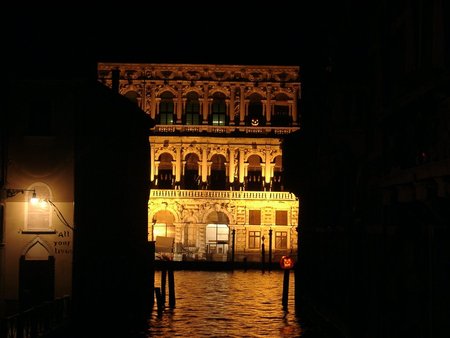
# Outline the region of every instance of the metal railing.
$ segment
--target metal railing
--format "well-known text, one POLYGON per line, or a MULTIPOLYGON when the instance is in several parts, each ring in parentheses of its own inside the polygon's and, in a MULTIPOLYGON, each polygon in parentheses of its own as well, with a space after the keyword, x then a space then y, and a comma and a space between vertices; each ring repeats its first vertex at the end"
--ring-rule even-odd
POLYGON ((268 135, 272 134, 279 135, 287 135, 301 128, 298 126, 287 127, 267 126, 262 127, 244 126, 222 126, 200 125, 156 125, 152 130, 157 133, 172 133, 176 132, 191 133, 200 133, 204 132, 214 134, 229 134, 233 133, 237 131, 247 134, 268 135))
POLYGON ((70 318, 70 296, 65 296, 52 301, 48 301, 23 311, 0 319, 0 337, 9 338, 30 338, 41 337, 49 333, 64 324, 70 318))
POLYGON ((188 198, 205 198, 224 199, 228 200, 233 199, 237 199, 241 200, 245 199, 276 200, 288 200, 293 201, 297 200, 296 196, 289 192, 260 191, 224 191, 202 190, 174 190, 154 189, 150 189, 150 198, 188 198))

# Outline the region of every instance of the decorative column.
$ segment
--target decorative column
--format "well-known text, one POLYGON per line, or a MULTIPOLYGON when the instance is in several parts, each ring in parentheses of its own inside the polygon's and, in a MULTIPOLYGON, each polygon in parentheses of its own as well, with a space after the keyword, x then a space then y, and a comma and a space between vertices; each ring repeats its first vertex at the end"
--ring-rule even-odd
POLYGON ((158 114, 159 116, 159 112, 160 106, 161 98, 157 97, 159 98, 155 98, 155 119, 158 114))
POLYGON ((272 113, 271 106, 271 101, 270 97, 271 93, 271 88, 269 85, 267 88, 266 106, 265 117, 266 115, 266 124, 269 125, 271 124, 271 117, 272 113))
POLYGON ((289 117, 290 115, 292 122, 293 120, 293 102, 292 100, 288 100, 289 113, 289 117))
POLYGON ((230 91, 229 108, 229 123, 230 125, 234 125, 234 104, 235 106, 234 99, 234 87, 230 86, 230 91))
POLYGON ((203 109, 202 113, 203 115, 203 119, 202 124, 208 124, 209 108, 209 95, 208 84, 206 84, 202 87, 204 88, 203 95, 203 109))
POLYGON ((235 150, 231 148, 229 150, 229 182, 232 183, 234 182, 234 177, 235 165, 234 158, 235 150))
POLYGON ((203 149, 202 147, 202 164, 201 168, 202 168, 201 176, 202 184, 206 184, 207 182, 207 177, 208 171, 207 173, 208 168, 207 163, 207 149, 206 145, 203 149))
POLYGON ((159 167, 160 161, 155 161, 155 165, 154 169, 155 175, 154 177, 156 177, 155 180, 155 184, 156 188, 158 185, 158 181, 159 167))
POLYGON ((244 99, 244 125, 248 114, 248 108, 250 100, 246 99, 245 101, 244 99))
POLYGON ((176 149, 176 153, 175 172, 175 184, 178 185, 180 184, 181 176, 181 149, 182 148, 178 147, 176 149))
POLYGON ((298 124, 297 107, 297 90, 298 89, 294 88, 294 97, 292 105, 292 117, 293 125, 297 125, 298 124))
POLYGON ((270 149, 266 149, 265 152, 265 182, 266 184, 270 184, 271 178, 271 166, 270 153, 271 153, 270 149))
POLYGON ((240 149, 239 152, 239 183, 243 184, 244 182, 244 151, 240 149))
POLYGON ((150 171, 151 169, 150 177, 150 181, 153 182, 155 178, 155 168, 156 170, 155 165, 155 151, 154 147, 151 147, 150 150, 150 171))
POLYGON ((245 108, 244 91, 244 86, 241 86, 240 89, 240 120, 239 124, 241 125, 245 125, 245 108))
POLYGON ((176 124, 180 124, 182 123, 183 105, 182 95, 182 91, 181 84, 178 88, 177 107, 177 119, 176 124))
POLYGON ((155 119, 156 113, 156 89, 154 84, 152 84, 151 87, 151 118, 154 119, 155 119))
POLYGON ((144 112, 147 111, 147 99, 146 101, 147 95, 147 88, 145 79, 143 80, 142 81, 142 87, 140 95, 140 106, 141 108, 144 112))

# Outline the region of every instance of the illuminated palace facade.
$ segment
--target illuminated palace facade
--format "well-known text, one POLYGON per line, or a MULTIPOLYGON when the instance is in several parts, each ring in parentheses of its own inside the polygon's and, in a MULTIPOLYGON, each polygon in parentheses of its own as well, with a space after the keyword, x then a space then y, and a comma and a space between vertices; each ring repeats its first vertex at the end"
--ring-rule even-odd
POLYGON ((157 122, 150 132, 150 147, 151 189, 148 207, 149 231, 149 241, 155 240, 157 252, 173 254, 173 260, 216 260, 261 261, 263 243, 267 254, 270 247, 274 261, 280 256, 296 252, 299 200, 294 194, 284 190, 281 143, 284 136, 299 129, 298 116, 298 100, 300 96, 299 66, 259 66, 194 64, 149 64, 99 63, 98 68, 98 80, 133 101, 157 122))

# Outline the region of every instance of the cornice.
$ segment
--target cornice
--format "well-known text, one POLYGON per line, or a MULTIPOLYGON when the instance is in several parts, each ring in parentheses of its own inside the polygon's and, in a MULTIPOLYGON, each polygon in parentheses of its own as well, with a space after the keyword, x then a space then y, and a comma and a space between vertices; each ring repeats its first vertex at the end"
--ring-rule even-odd
POLYGON ((120 79, 133 80, 151 80, 155 81, 160 80, 208 81, 249 82, 299 83, 299 76, 300 66, 262 65, 222 65, 200 64, 156 64, 134 63, 98 63, 98 74, 99 80, 106 80, 112 78, 112 70, 119 70, 119 75, 120 79))

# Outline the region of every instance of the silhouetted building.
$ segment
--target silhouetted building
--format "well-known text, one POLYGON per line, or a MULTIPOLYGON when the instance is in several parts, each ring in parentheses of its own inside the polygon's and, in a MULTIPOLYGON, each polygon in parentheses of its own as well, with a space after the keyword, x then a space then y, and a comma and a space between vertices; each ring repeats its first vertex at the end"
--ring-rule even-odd
POLYGON ((156 242, 157 251, 171 255, 176 260, 237 260, 260 260, 262 243, 268 249, 271 236, 274 258, 297 250, 298 200, 295 195, 285 190, 282 163, 281 138, 299 128, 298 113, 298 99, 300 95, 299 66, 262 66, 191 64, 149 64, 99 63, 98 68, 98 80, 117 91, 135 103, 157 122, 151 131, 150 168, 151 191, 148 213, 148 239, 156 242), (235 242, 234 257, 231 251, 235 242))
POLYGON ((303 93, 303 113, 302 130, 288 136, 283 148, 285 173, 290 187, 299 197, 301 214, 299 264, 297 271, 299 304, 309 303, 348 337, 394 338, 405 337, 448 337, 450 333, 448 318, 450 314, 449 269, 450 249, 449 245, 450 205, 450 136, 449 5, 441 1, 405 1, 401 3, 378 2, 363 10, 357 2, 346 2, 348 12, 337 16, 334 32, 330 32, 329 58, 318 67, 312 78, 304 77, 303 82, 310 90, 303 93), (304 164, 300 168, 292 161, 301 157, 304 164))
POLYGON ((72 298, 75 320, 81 325, 102 325, 100 321, 119 319, 122 324, 148 310, 150 283, 149 262, 150 254, 147 241, 147 204, 150 185, 149 174, 149 146, 148 131, 152 126, 151 118, 126 99, 96 81, 49 79, 11 80, 2 124, 4 133, 1 144, 2 164, 0 254, 0 294, 2 314, 11 314, 66 295, 72 298))

